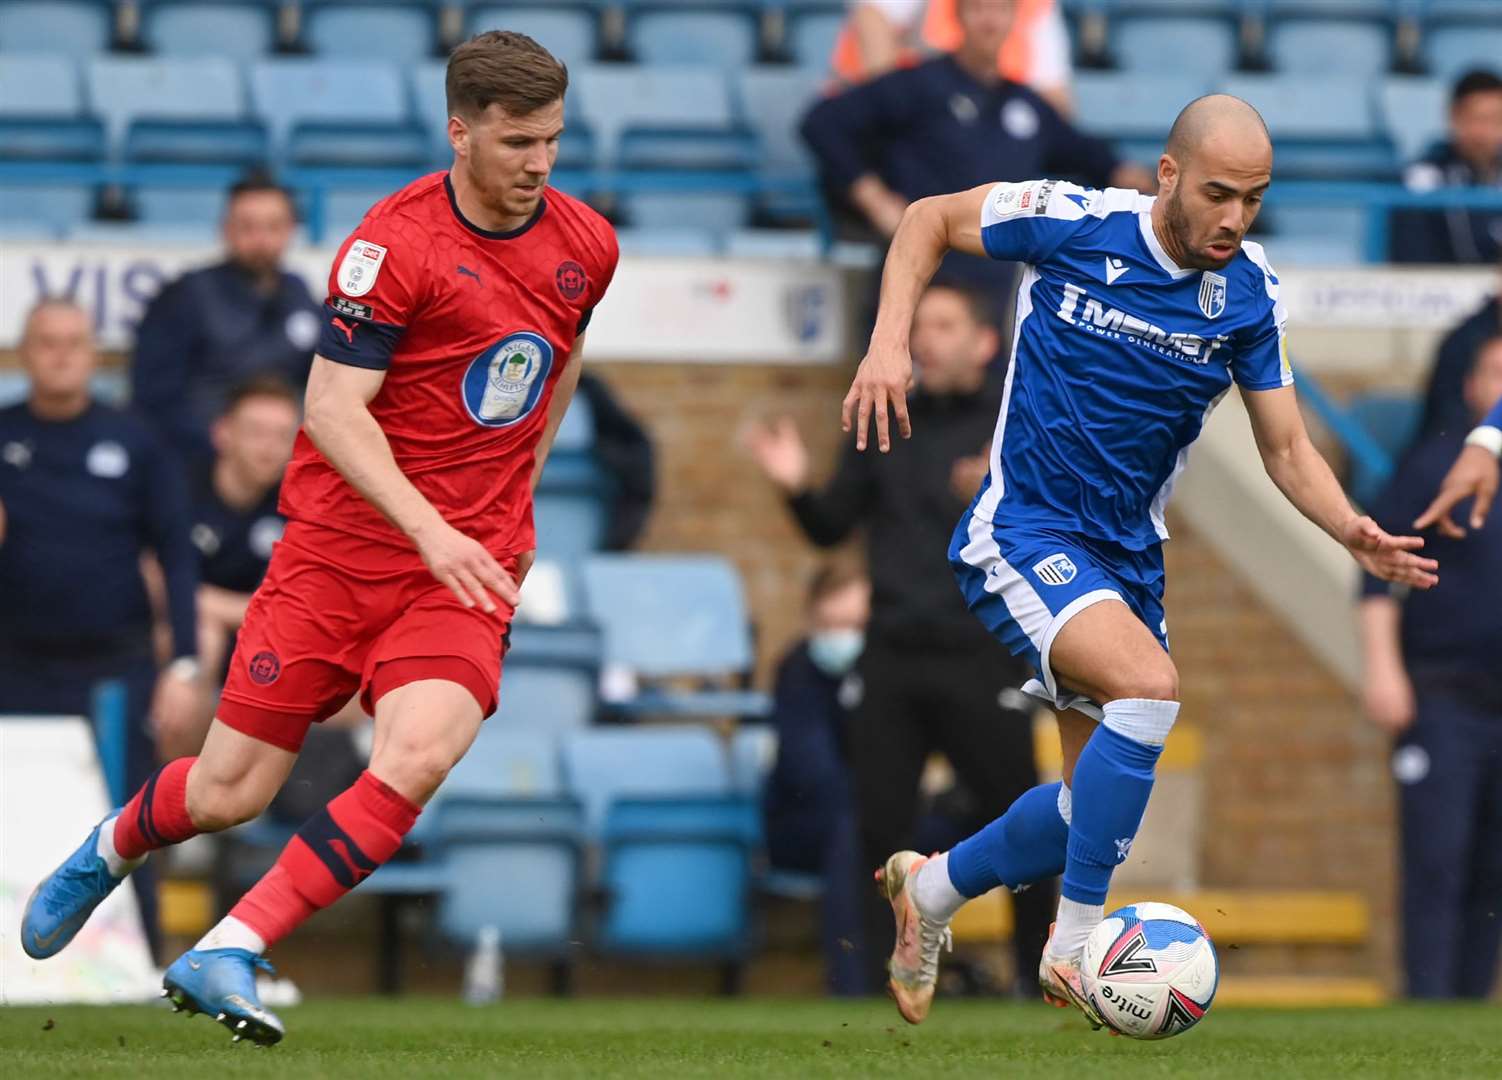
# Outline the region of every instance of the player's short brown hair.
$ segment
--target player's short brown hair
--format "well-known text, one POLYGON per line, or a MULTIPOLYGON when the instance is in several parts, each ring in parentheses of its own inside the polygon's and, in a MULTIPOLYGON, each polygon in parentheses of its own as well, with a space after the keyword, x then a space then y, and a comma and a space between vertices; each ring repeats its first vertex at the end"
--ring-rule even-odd
POLYGON ((865 584, 868 580, 864 567, 852 557, 837 557, 822 564, 815 570, 809 581, 805 605, 811 609, 827 598, 853 585, 865 584))
POLYGON ((524 116, 561 99, 568 88, 567 67, 535 40, 524 34, 507 31, 490 31, 474 36, 454 49, 448 61, 446 79, 448 115, 475 118, 492 104, 498 104, 510 116, 524 116))

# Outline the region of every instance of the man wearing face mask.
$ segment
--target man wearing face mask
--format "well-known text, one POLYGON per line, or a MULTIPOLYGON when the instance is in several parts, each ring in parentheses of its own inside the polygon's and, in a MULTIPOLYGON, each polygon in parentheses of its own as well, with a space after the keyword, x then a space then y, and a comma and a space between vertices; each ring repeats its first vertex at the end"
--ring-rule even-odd
POLYGON ((771 723, 778 736, 778 755, 766 787, 763 804, 768 859, 774 869, 819 874, 823 880, 821 921, 826 983, 831 994, 846 996, 866 991, 860 944, 861 898, 867 890, 859 879, 856 825, 845 743, 847 713, 858 686, 851 672, 863 649, 870 610, 871 585, 860 568, 835 561, 820 568, 810 583, 806 619, 808 635, 789 650, 778 666, 771 723))
MULTIPOLYGON (((1001 343, 984 301, 965 290, 937 284, 925 292, 911 325, 917 384, 912 406, 928 419, 917 436, 892 455, 864 455, 847 446, 833 477, 821 490, 812 486, 806 445, 790 420, 753 430, 747 445, 766 475, 784 491, 797 522, 810 540, 821 546, 836 545, 863 526, 872 588, 872 613, 863 654, 853 670, 851 726, 848 744, 859 821, 862 877, 885 858, 892 841, 913 835, 918 808, 919 779, 930 752, 946 754, 982 818, 1037 783, 1029 715, 1013 705, 1026 671, 969 617, 943 554, 953 519, 976 493, 986 469, 983 449, 992 435, 1002 382, 990 365, 1001 343)), ((1035 992, 1034 976, 1053 904, 1051 887, 1038 887, 1016 896, 1019 992, 1035 992)), ((880 976, 879 960, 892 936, 890 912, 863 880, 865 935, 873 955, 869 975, 880 976)))

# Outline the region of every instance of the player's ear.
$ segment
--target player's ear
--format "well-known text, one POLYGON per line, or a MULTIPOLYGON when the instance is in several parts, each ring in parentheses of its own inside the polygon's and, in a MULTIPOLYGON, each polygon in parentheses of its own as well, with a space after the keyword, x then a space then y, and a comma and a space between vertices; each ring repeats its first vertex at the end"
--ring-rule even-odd
POLYGON ((1157 170, 1158 184, 1160 194, 1165 194, 1176 186, 1179 174, 1179 166, 1175 159, 1165 152, 1160 157, 1157 170))
POLYGON ((468 153, 469 130, 468 126, 463 119, 456 115, 450 115, 448 122, 447 133, 451 145, 457 157, 466 157, 468 153))

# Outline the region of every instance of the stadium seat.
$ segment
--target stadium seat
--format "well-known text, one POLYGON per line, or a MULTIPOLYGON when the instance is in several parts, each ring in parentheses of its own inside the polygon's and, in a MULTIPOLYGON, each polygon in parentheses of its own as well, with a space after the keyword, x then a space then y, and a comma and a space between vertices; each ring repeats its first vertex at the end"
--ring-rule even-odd
POLYGON ((760 259, 787 261, 817 261, 822 257, 823 244, 819 233, 809 230, 761 229, 737 229, 725 236, 725 253, 729 258, 760 259))
POLYGON ((1080 71, 1075 75, 1073 86, 1078 122, 1089 132, 1102 138, 1118 140, 1150 140, 1160 147, 1174 118, 1187 102, 1205 93, 1210 87, 1210 80, 1195 74, 1160 74, 1080 71))
POLYGON ((0 220, 63 230, 91 217, 96 193, 91 186, 79 184, 6 184, 0 187, 0 220))
POLYGON ((113 4, 102 0, 0 0, 0 49, 8 54, 35 53, 63 54, 77 58, 86 58, 109 48, 113 31, 113 4))
POLYGON ((626 32, 626 43, 633 57, 645 65, 710 65, 723 69, 743 67, 753 62, 758 50, 758 28, 754 10, 725 6, 718 10, 694 10, 681 3, 667 6, 638 3, 630 11, 626 32))
POLYGON ((1278 206, 1274 187, 1274 197, 1267 213, 1267 221, 1275 232, 1264 240, 1272 266, 1301 265, 1346 266, 1363 262, 1366 224, 1365 210, 1358 206, 1278 206))
MULTIPOLYGON (((1371 392, 1358 395, 1351 400, 1347 413, 1381 448, 1394 462, 1406 451, 1418 430, 1423 410, 1423 400, 1412 395, 1371 392)), ((1370 506, 1380 495, 1390 474, 1372 471, 1360 457, 1353 457, 1350 490, 1358 503, 1370 506)))
POLYGON ((429 142, 411 120, 407 92, 397 66, 377 61, 284 59, 259 61, 250 67, 250 87, 255 109, 271 129, 276 157, 295 165, 420 166, 429 160, 429 142))
POLYGON ((1428 33, 1425 46, 1429 69, 1435 75, 1450 82, 1469 69, 1480 68, 1495 70, 1502 66, 1502 25, 1453 25, 1433 28, 1428 33))
POLYGON ((334 184, 325 189, 320 201, 321 215, 322 242, 329 244, 338 244, 354 231, 371 207, 391 193, 389 188, 348 187, 341 184, 334 184))
POLYGON ((749 945, 751 854, 757 838, 754 805, 741 800, 692 800, 630 799, 612 805, 604 827, 602 884, 609 901, 598 932, 598 944, 605 950, 618 953, 737 958, 749 945))
POLYGON ((778 742, 776 729, 762 724, 739 725, 732 737, 730 746, 732 786, 738 794, 759 799, 776 761, 778 742))
MULTIPOLYGON (((583 394, 575 394, 555 434, 548 463, 552 464, 556 457, 571 454, 586 454, 593 449, 595 442, 595 430, 594 411, 588 396, 583 394)), ((541 482, 547 483, 546 470, 541 482)))
POLYGON ((464 758, 453 769, 440 787, 440 798, 447 799, 461 797, 526 799, 561 797, 564 793, 558 740, 552 732, 528 730, 522 727, 499 725, 486 721, 464 758))
POLYGON ((250 61, 271 52, 276 44, 276 8, 262 0, 246 2, 201 0, 147 0, 142 15, 141 37, 148 48, 159 53, 190 57, 219 56, 239 61, 250 61))
POLYGON ((599 549, 603 537, 605 508, 598 495, 580 492, 566 493, 538 493, 534 507, 539 552, 549 558, 566 562, 578 559, 599 549))
POLYGON ((268 149, 264 127, 248 118, 242 78, 234 63, 221 57, 171 57, 157 59, 133 58, 99 58, 87 66, 87 78, 94 110, 108 125, 112 155, 119 159, 154 162, 161 161, 249 163, 264 160, 268 149))
POLYGON ((0 56, 0 160, 54 160, 87 161, 101 157, 103 127, 97 120, 83 116, 82 97, 73 61, 65 56, 4 54, 0 56))
POLYGON ((592 728, 563 735, 563 763, 566 788, 584 803, 586 829, 598 836, 612 803, 623 797, 722 799, 733 794, 726 752, 720 739, 705 727, 669 726, 592 728))
POLYGON ((1394 173, 1397 162, 1376 120, 1367 80, 1338 77, 1243 75, 1226 77, 1219 89, 1250 101, 1262 114, 1273 137, 1280 176, 1293 177, 1333 177, 1345 179, 1353 175, 1384 177, 1394 173))
POLYGON ((1411 161, 1426 151, 1436 142, 1446 136, 1450 111, 1450 89, 1438 79, 1428 79, 1407 75, 1395 75, 1383 81, 1378 93, 1383 123, 1402 161, 1411 161))
MULTIPOLYGON (((676 235, 676 243, 684 243, 687 238, 686 230, 695 230, 702 236, 716 238, 745 225, 750 215, 751 207, 747 197, 736 193, 685 192, 642 192, 623 195, 620 200, 626 219, 638 233, 656 232, 666 236, 676 235)), ((667 247, 659 247, 657 254, 668 254, 667 247)), ((712 241, 718 251, 718 239, 712 241)))
POLYGON ((472 9, 467 16, 466 32, 471 35, 490 30, 502 29, 524 33, 540 42, 572 71, 594 60, 597 52, 597 27, 595 13, 586 5, 572 7, 560 1, 545 5, 541 4, 522 6, 483 6, 472 9))
POLYGON ((823 75, 829 71, 832 54, 845 20, 844 13, 813 10, 805 13, 794 12, 789 19, 787 30, 787 50, 794 63, 803 70, 823 75))
POLYGON ((352 3, 335 0, 304 0, 303 40, 316 53, 331 57, 372 59, 408 64, 431 58, 437 50, 437 31, 436 12, 427 4, 352 3))
POLYGON ((577 668, 520 664, 507 667, 501 684, 496 715, 489 723, 499 729, 527 731, 562 731, 586 727, 592 723, 596 709, 596 690, 593 672, 577 668))
POLYGON ((813 158, 797 132, 803 116, 818 94, 822 77, 809 70, 771 67, 755 67, 740 72, 736 80, 741 114, 759 138, 759 166, 765 174, 811 175, 814 170, 813 158))
POLYGON ((621 227, 615 231, 621 254, 636 257, 712 257, 722 252, 717 230, 700 228, 647 228, 621 227))
POLYGON ((170 248, 212 248, 221 242, 219 223, 215 221, 202 221, 195 223, 181 223, 154 221, 87 221, 68 228, 66 237, 69 242, 80 247, 129 247, 145 249, 170 248))
POLYGON ((1380 77, 1391 65, 1392 39, 1390 30, 1385 24, 1333 19, 1276 20, 1268 31, 1268 53, 1274 68, 1281 72, 1303 75, 1338 75, 1370 79, 1380 77))
POLYGON ((738 126, 724 73, 710 67, 627 69, 592 65, 576 74, 580 112, 596 137, 601 164, 650 168, 736 168, 755 164, 755 140, 738 126))
POLYGON ((1194 74, 1212 78, 1235 67, 1237 50, 1233 25, 1224 20, 1168 17, 1141 17, 1120 20, 1112 31, 1112 53, 1118 65, 1125 70, 1161 72, 1166 68, 1180 75, 1194 74))

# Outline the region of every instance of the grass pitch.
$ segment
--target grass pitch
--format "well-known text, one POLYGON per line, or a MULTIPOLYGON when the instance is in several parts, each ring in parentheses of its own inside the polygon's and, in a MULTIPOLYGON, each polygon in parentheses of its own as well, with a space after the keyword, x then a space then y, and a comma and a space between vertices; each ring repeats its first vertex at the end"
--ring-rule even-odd
POLYGON ((1495 1006, 1406 1006, 1355 1010, 1217 1010, 1198 1028, 1173 1040, 1144 1044, 1090 1032, 1080 1018, 1041 1006, 942 999, 925 1025, 909 1029, 886 1003, 797 1000, 513 1000, 482 1009, 433 998, 323 1000, 282 1012, 289 1036, 272 1050, 231 1044, 225 1030, 201 1016, 190 1021, 157 1007, 0 1008, 0 1075, 14 1078, 120 1076, 217 1080, 232 1077, 355 1077, 366 1080, 402 1077, 713 1077, 817 1077, 988 1078, 1253 1078, 1259 1080, 1342 1077, 1465 1080, 1502 1079, 1502 1009, 1495 1006))

